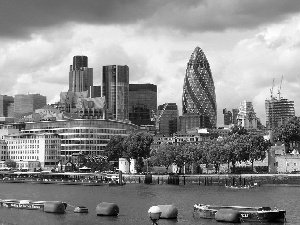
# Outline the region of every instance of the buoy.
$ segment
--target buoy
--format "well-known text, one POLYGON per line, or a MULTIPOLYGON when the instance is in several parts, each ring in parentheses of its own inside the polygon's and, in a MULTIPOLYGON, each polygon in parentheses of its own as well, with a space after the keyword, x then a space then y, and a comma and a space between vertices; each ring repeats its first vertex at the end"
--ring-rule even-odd
POLYGON ((216 212, 215 217, 216 221, 221 222, 240 222, 240 214, 238 210, 230 209, 221 209, 216 212))
POLYGON ((96 214, 99 216, 117 216, 119 212, 119 208, 115 203, 111 203, 104 202, 100 203, 99 203, 96 208, 96 214))
POLYGON ((157 206, 152 206, 148 211, 149 216, 151 220, 154 223, 152 224, 157 224, 157 222, 160 218, 161 213, 162 213, 160 208, 157 206))
POLYGON ((57 201, 45 201, 44 204, 44 210, 45 212, 54 213, 65 213, 65 206, 63 202, 57 201))
POLYGON ((158 205, 159 209, 160 207, 162 214, 161 212, 160 218, 165 219, 176 219, 178 215, 178 211, 176 207, 173 205, 158 205))

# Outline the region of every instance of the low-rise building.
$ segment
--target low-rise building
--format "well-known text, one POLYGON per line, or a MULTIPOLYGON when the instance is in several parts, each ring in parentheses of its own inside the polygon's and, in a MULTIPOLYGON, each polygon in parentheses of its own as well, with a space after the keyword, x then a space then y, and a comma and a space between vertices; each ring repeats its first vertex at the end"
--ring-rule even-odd
POLYGON ((7 144, 6 159, 16 161, 18 169, 33 169, 38 167, 47 168, 51 168, 55 167, 58 163, 60 159, 61 155, 61 140, 57 134, 49 133, 40 134, 24 133, 15 134, 5 135, 4 138, 7 144))

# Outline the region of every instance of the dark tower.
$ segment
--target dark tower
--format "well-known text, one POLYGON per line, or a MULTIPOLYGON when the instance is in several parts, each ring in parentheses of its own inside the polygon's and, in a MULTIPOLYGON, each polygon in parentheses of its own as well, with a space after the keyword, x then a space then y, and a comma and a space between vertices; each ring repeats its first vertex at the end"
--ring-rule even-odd
POLYGON ((82 67, 88 67, 88 57, 86 56, 74 56, 73 59, 73 70, 77 70, 81 68, 82 67))

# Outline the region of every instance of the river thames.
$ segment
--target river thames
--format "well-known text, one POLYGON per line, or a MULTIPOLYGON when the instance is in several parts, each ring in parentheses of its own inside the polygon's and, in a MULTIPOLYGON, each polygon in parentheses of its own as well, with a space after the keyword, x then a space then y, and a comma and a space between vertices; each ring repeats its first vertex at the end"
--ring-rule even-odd
POLYGON ((65 214, 53 214, 35 210, 26 210, 1 207, 0 224, 41 225, 60 225, 73 224, 77 225, 82 224, 87 225, 91 224, 124 225, 137 225, 152 224, 148 217, 148 210, 151 206, 158 205, 174 205, 178 210, 178 220, 159 220, 158 225, 200 225, 231 224, 229 223, 219 223, 213 220, 197 219, 193 217, 193 205, 197 203, 228 205, 261 206, 268 206, 286 210, 287 224, 292 225, 300 224, 300 209, 299 205, 300 193, 300 186, 263 186, 253 189, 228 189, 223 186, 206 186, 190 185, 182 186, 164 185, 127 184, 124 186, 91 186, 69 185, 45 184, 7 183, 0 183, 1 192, 0 199, 28 199, 36 201, 43 200, 55 200, 67 202, 69 205, 65 214), (112 202, 119 206, 120 212, 118 217, 98 217, 95 212, 96 205, 102 202, 112 202), (73 212, 74 206, 86 206, 89 210, 89 214, 78 214, 73 212))

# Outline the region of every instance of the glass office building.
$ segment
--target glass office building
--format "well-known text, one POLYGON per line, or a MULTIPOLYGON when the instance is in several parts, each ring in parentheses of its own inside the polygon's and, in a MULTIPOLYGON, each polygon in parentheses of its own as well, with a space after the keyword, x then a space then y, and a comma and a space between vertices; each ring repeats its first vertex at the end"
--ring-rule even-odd
POLYGON ((190 59, 187 65, 186 74, 184 80, 183 93, 182 102, 183 110, 183 114, 191 113, 199 115, 206 119, 205 124, 209 124, 207 128, 212 128, 216 127, 217 123, 217 108, 215 90, 214 83, 209 63, 204 53, 200 47, 196 47, 190 58, 190 59))

